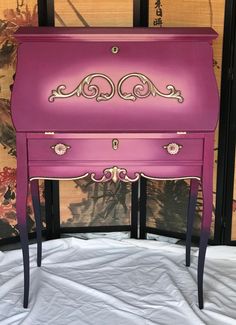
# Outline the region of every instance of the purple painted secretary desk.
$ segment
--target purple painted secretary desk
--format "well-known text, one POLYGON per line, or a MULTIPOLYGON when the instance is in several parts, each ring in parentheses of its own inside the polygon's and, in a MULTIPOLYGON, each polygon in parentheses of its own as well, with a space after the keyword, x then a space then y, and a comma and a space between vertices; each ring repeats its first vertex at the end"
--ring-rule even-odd
POLYGON ((28 307, 29 283, 29 257, 26 218, 26 203, 28 184, 30 180, 36 220, 38 243, 37 264, 41 266, 41 232, 39 208, 38 179, 80 179, 89 175, 94 182, 136 182, 141 176, 150 179, 191 179, 187 227, 186 266, 190 266, 190 255, 191 233, 199 181, 202 187, 204 204, 202 222, 198 268, 198 291, 199 307, 203 309, 203 274, 206 248, 210 230, 212 211, 213 138, 218 116, 219 102, 217 87, 213 69, 212 41, 218 34, 210 28, 54 28, 20 28, 15 35, 19 43, 17 68, 11 103, 12 117, 17 133, 17 216, 23 253, 24 269, 24 307, 28 307))

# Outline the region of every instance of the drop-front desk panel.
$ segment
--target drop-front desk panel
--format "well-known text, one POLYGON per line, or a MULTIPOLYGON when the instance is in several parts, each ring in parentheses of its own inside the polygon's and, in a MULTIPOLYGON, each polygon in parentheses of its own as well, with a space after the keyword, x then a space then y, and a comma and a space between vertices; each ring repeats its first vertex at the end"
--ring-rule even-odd
POLYGON ((38 266, 41 266, 41 226, 39 210, 38 179, 78 179, 89 176, 94 182, 135 182, 141 177, 152 179, 191 179, 187 226, 186 265, 190 266, 190 255, 191 233, 199 183, 201 183, 204 203, 199 254, 198 273, 198 289, 199 307, 203 309, 203 274, 206 248, 210 231, 212 212, 212 184, 214 131, 217 123, 219 104, 218 93, 213 68, 211 41, 218 36, 211 28, 165 28, 161 29, 147 28, 20 28, 15 35, 19 43, 17 68, 11 103, 12 117, 17 134, 17 216, 24 258, 24 307, 28 307, 29 281, 29 264, 28 241, 26 222, 26 201, 28 185, 30 180, 36 220, 38 243, 38 266))

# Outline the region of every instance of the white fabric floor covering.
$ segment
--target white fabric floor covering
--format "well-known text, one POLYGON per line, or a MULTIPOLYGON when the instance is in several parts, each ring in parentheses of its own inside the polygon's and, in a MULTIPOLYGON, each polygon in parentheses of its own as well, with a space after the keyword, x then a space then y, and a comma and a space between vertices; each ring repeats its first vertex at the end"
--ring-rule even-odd
POLYGON ((198 325, 202 324, 219 325, 236 324, 236 247, 216 246, 208 247, 205 269, 204 282, 205 306, 203 310, 198 310, 197 299, 197 293, 196 272, 198 248, 193 248, 192 253, 192 263, 190 268, 185 267, 185 247, 174 244, 152 241, 126 239, 120 240, 101 238, 86 240, 74 238, 64 238, 43 243, 43 259, 41 268, 36 267, 36 245, 30 245, 31 275, 29 309, 23 309, 22 305, 23 295, 23 273, 21 249, 7 252, 0 252, 0 325, 13 324, 35 325, 42 324, 65 325, 69 324, 84 325, 150 325, 155 324, 198 325))

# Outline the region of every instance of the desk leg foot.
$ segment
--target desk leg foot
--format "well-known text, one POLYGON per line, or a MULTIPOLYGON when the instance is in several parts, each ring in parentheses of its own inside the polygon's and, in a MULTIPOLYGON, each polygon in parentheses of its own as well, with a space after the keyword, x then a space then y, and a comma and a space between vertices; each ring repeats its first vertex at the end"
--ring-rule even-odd
POLYGON ((203 231, 201 235, 199 251, 198 270, 198 296, 199 308, 202 309, 203 309, 204 305, 203 298, 203 277, 204 271, 205 257, 208 240, 210 232, 206 231, 203 231))
POLYGON ((37 243, 37 266, 39 267, 41 266, 42 252, 42 225, 40 207, 40 203, 39 188, 38 179, 37 181, 36 179, 31 181, 31 192, 33 204, 34 213, 36 225, 37 243))
POLYGON ((29 284, 30 280, 29 267, 29 258, 28 239, 28 235, 27 226, 21 229, 20 230, 20 235, 21 239, 23 256, 24 272, 24 295, 23 306, 24 308, 28 308, 29 292, 29 284))
POLYGON ((186 265, 187 267, 190 266, 191 260, 191 246, 192 232, 194 220, 195 212, 196 207, 198 190, 199 182, 197 179, 191 179, 190 186, 190 191, 188 207, 187 218, 187 225, 186 244, 186 265))

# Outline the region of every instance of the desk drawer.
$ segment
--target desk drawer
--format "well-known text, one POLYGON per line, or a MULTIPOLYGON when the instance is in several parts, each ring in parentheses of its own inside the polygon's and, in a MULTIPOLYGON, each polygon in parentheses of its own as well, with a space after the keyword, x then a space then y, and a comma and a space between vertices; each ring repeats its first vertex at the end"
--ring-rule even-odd
POLYGON ((193 138, 183 139, 185 138, 160 138, 162 139, 154 138, 126 138, 117 136, 117 138, 79 138, 59 137, 57 137, 43 139, 37 138, 36 139, 30 138, 28 141, 28 154, 29 160, 67 161, 124 161, 181 161, 201 161, 203 156, 203 139, 193 138))

